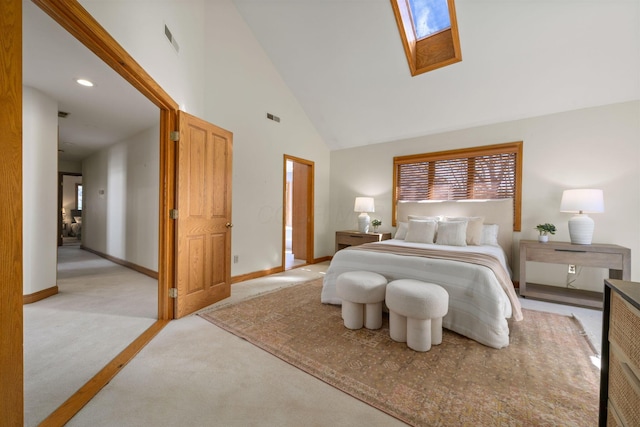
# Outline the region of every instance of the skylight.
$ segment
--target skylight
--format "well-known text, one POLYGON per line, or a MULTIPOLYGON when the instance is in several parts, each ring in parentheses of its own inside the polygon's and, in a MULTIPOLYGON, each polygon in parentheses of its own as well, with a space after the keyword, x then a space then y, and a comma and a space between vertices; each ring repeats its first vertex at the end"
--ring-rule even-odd
POLYGON ((409 66, 411 75, 414 76, 446 66, 451 65, 462 60, 455 9, 454 0, 391 0, 392 7, 409 66))
POLYGON ((451 27, 447 0, 408 0, 411 9, 411 13, 414 26, 415 35, 418 40, 424 38, 451 27))

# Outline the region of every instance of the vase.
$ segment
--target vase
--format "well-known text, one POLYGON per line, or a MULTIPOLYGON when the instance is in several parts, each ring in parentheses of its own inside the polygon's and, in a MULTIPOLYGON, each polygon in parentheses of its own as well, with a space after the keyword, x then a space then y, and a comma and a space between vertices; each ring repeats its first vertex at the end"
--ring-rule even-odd
POLYGON ((546 243, 548 242, 549 236, 547 235, 539 235, 538 240, 538 241, 542 243, 546 243))

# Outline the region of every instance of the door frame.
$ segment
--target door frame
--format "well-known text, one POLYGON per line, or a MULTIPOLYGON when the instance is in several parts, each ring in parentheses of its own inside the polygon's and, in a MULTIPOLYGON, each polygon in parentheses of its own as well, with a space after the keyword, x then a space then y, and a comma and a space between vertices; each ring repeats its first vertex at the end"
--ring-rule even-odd
POLYGON ((174 319, 173 306, 169 293, 175 277, 175 243, 174 238, 175 224, 169 217, 169 211, 174 207, 176 179, 175 154, 175 147, 170 140, 170 133, 176 129, 178 105, 163 89, 76 0, 62 2, 54 0, 31 0, 40 8, 126 80, 160 109, 160 134, 159 197, 158 290, 158 319, 163 320, 174 319))
MULTIPOLYGON (((4 35, 0 41, 0 62, 6 72, 0 75, 0 101, 7 112, 0 119, 5 131, 3 170, 0 186, 0 195, 13 215, 11 220, 3 221, 0 227, 3 237, 0 243, 0 271, 4 277, 0 293, 0 373, 5 381, 0 390, 0 409, 5 421, 12 425, 23 425, 24 415, 23 306, 22 181, 22 0, 2 0, 4 14, 0 14, 0 32, 4 35)), ((68 420, 140 350, 174 315, 169 290, 175 279, 175 224, 169 217, 169 211, 174 207, 176 190, 175 146, 170 142, 170 134, 176 128, 178 105, 76 0, 31 0, 41 9, 157 106, 160 110, 159 221, 158 276, 158 322, 153 325, 82 388, 81 398, 69 407, 61 407, 64 419, 68 420)))
POLYGON ((307 255, 305 264, 301 264, 300 266, 306 265, 314 263, 315 258, 314 249, 314 235, 315 223, 314 214, 315 210, 314 203, 314 189, 315 163, 311 161, 297 157, 284 154, 283 159, 283 197, 282 220, 282 271, 286 270, 286 217, 287 195, 287 161, 291 161, 296 163, 300 163, 309 166, 309 172, 307 178, 307 204, 309 215, 309 220, 307 225, 306 246, 306 251, 307 255))

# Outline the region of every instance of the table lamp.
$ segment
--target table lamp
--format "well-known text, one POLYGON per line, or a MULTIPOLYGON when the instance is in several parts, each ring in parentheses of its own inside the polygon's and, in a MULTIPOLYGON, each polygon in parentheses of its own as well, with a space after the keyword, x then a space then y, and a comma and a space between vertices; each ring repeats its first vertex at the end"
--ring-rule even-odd
POLYGON ((562 197, 560 211, 562 212, 577 213, 568 221, 570 238, 572 244, 591 244, 594 227, 594 222, 586 213, 599 213, 604 212, 603 190, 594 189, 574 189, 572 190, 565 190, 562 197))
POLYGON ((375 212, 374 205, 374 199, 370 197, 356 197, 355 201, 354 212, 360 212, 360 215, 358 217, 358 231, 364 233, 368 233, 370 225, 370 218, 368 214, 370 212, 375 212))

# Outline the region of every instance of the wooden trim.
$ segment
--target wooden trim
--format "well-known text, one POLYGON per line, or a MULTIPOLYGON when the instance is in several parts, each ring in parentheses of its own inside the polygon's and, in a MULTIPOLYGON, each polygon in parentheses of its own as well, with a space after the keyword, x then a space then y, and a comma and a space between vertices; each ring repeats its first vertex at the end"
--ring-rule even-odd
POLYGON ((160 152, 159 157, 160 161, 159 210, 158 279, 158 318, 168 320, 174 318, 175 301, 169 296, 169 289, 175 286, 176 269, 175 222, 169 217, 169 213, 176 205, 176 145, 170 141, 169 136, 172 130, 177 129, 177 111, 160 109, 160 152))
POLYGON ((158 272, 152 270, 147 268, 130 262, 101 252, 87 247, 85 246, 81 246, 81 250, 82 249, 97 255, 110 261, 116 264, 123 266, 140 273, 157 280, 158 278, 158 272))
POLYGON ((92 378, 79 389, 55 411, 39 424, 39 427, 56 427, 64 425, 76 414, 106 385, 163 329, 170 322, 166 320, 158 320, 152 325, 120 353, 92 378))
POLYGON ((467 157, 512 153, 516 153, 515 189, 514 194, 514 218, 513 231, 521 231, 522 193, 523 142, 520 141, 506 143, 458 149, 429 153, 425 153, 394 157, 393 181, 392 196, 392 225, 396 226, 397 206, 398 178, 397 176, 398 172, 397 164, 408 164, 423 161, 446 160, 467 157))
MULTIPOLYGON (((270 269, 254 272, 232 277, 231 282, 233 284, 243 282, 248 280, 255 279, 283 272, 286 270, 282 267, 275 267, 270 269)), ((294 268, 302 267, 306 265, 315 264, 331 260, 333 256, 326 256, 324 257, 316 258, 306 263, 294 268)))
POLYGON ((448 5, 450 20, 450 28, 444 30, 421 39, 417 40, 409 6, 407 0, 390 0, 411 74, 414 76, 462 61, 462 58, 454 0, 448 0, 448 5))
POLYGON ((58 293, 58 286, 57 285, 31 294, 23 295, 23 304, 29 304, 45 299, 58 293))
POLYGON ((175 279, 175 249, 173 240, 174 225, 168 215, 168 206, 175 207, 175 152, 169 140, 170 132, 175 129, 178 105, 155 81, 80 4, 77 0, 33 0, 33 2, 137 89, 160 109, 160 141, 159 242, 158 303, 158 317, 162 319, 170 319, 174 318, 173 301, 169 296, 169 289, 173 286, 175 279))
POLYGON ((231 284, 242 282, 248 280, 264 277, 273 274, 279 273, 284 271, 284 267, 280 266, 269 269, 250 273, 237 276, 233 276, 231 279, 231 284))
POLYGON ((0 0, 1 9, 0 18, 0 89, 0 128, 3 132, 2 143, 2 155, 0 159, 0 197, 7 212, 12 212, 8 219, 0 222, 0 275, 2 279, 0 286, 0 376, 2 383, 0 390, 0 411, 3 426, 20 426, 24 425, 23 348, 23 257, 22 219, 23 215, 22 180, 22 75, 21 61, 22 57, 22 0, 0 0))
POLYGON ((294 162, 303 164, 310 167, 307 183, 307 205, 309 209, 309 219, 307 225, 306 248, 306 262, 311 263, 314 258, 315 236, 315 219, 314 215, 315 211, 315 207, 314 202, 315 198, 314 194, 315 186, 315 162, 286 154, 283 157, 283 203, 282 234, 282 267, 284 271, 286 260, 286 211, 285 207, 287 202, 286 188, 287 176, 286 164, 288 160, 294 162))

